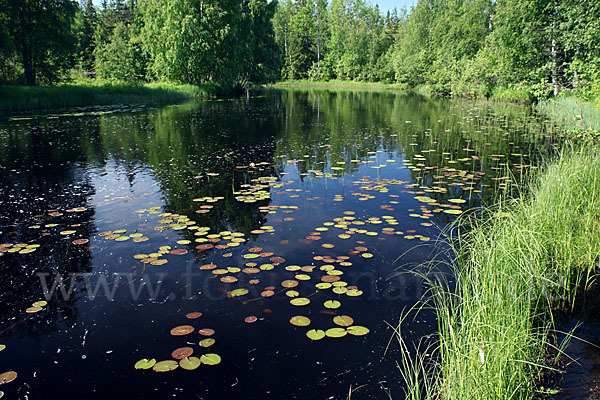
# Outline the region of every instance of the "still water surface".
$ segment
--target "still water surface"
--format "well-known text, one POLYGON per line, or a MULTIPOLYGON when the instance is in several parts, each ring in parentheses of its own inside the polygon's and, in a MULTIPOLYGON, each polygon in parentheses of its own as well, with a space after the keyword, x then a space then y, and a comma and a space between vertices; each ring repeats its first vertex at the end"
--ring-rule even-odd
MULTIPOLYGON (((510 193, 552 144, 553 127, 523 107, 422 97, 415 94, 381 92, 273 91, 258 92, 246 99, 225 99, 158 108, 133 108, 78 114, 58 114, 0 120, 0 343, 7 346, 0 354, 0 372, 15 371, 18 377, 0 387, 9 398, 47 399, 66 398, 342 399, 353 389, 352 399, 402 397, 402 381, 396 365, 400 355, 389 324, 395 325, 404 309, 413 306, 427 289, 413 274, 400 274, 431 260, 446 248, 440 234, 452 221, 510 193), (173 360, 173 350, 190 346, 193 356, 221 362, 217 365, 202 364, 195 370, 178 369, 164 373, 134 368, 139 359, 173 360), (306 336, 309 329, 327 331, 327 337, 313 341, 306 336), (193 326, 190 334, 173 336, 173 327, 193 326)), ((404 322, 404 339, 412 343, 435 331, 436 322, 425 312, 404 322)))

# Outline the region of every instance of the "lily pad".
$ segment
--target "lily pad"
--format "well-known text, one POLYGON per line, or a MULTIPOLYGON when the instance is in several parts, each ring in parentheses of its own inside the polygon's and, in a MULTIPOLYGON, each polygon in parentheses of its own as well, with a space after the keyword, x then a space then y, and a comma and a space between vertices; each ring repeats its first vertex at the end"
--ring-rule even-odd
POLYGON ((306 336, 312 340, 320 340, 324 338, 325 336, 325 331, 316 329, 311 329, 313 330, 309 330, 306 334, 306 336))
POLYGON ((222 358, 218 355, 213 353, 208 353, 210 354, 205 354, 200 357, 201 362, 206 365, 216 365, 220 363, 222 358))
POLYGON ((309 318, 302 316, 295 316, 291 318, 289 322, 293 325, 302 327, 310 325, 311 321, 309 318))
POLYGON ((154 359, 142 359, 135 363, 135 369, 142 369, 147 370, 145 369, 150 369, 156 364, 156 360, 154 359))
POLYGON ((208 328, 203 328, 198 331, 198 335, 199 334, 203 336, 211 336, 216 332, 212 329, 208 328))
POLYGON ((8 371, 1 374, 0 375, 0 384, 3 384, 11 382, 17 377, 17 373, 14 371, 8 371))
POLYGON ((290 303, 291 304, 295 306, 302 306, 306 305, 310 303, 310 300, 307 298, 302 297, 298 297, 291 300, 290 303))
POLYGON ((208 338, 200 341, 199 344, 200 346, 206 348, 211 346, 217 341, 213 338, 208 338))
POLYGON ((249 323, 253 323, 257 321, 259 319, 255 316, 249 316, 244 319, 244 322, 249 323))
POLYGON ((201 362, 200 358, 196 357, 187 357, 180 360, 179 365, 182 369, 189 370, 194 370, 198 368, 201 364, 201 362))
POLYGON ((343 315, 338 315, 333 318, 333 322, 337 325, 343 327, 347 327, 353 324, 354 322, 353 318, 349 316, 343 315))
POLYGON ((180 360, 188 357, 192 355, 193 353, 193 348, 189 347, 182 347, 173 351, 171 355, 174 359, 180 360))
POLYGON ((196 319, 202 316, 203 314, 200 312, 193 312, 186 314, 186 318, 191 319, 196 319))
POLYGON ((324 306, 329 309, 336 309, 340 307, 341 305, 341 303, 339 301, 335 300, 329 300, 324 302, 324 306))
POLYGON ((173 360, 164 360, 166 361, 162 361, 155 364, 152 369, 157 372, 167 372, 172 371, 178 368, 179 366, 178 362, 173 360))
POLYGON ((367 334, 371 331, 369 329, 363 326, 350 326, 347 328, 347 332, 352 335, 357 336, 362 336, 367 334))
POLYGON ((345 336, 347 333, 346 329, 340 328, 330 328, 325 332, 326 336, 333 338, 339 338, 345 336))
POLYGON ((195 328, 193 326, 187 325, 181 325, 183 326, 178 326, 172 329, 171 328, 170 334, 174 336, 182 336, 187 335, 193 332, 194 332, 195 328))
POLYGON ((293 288, 297 286, 298 286, 298 281, 294 280, 286 280, 281 283, 281 285, 285 288, 293 288))

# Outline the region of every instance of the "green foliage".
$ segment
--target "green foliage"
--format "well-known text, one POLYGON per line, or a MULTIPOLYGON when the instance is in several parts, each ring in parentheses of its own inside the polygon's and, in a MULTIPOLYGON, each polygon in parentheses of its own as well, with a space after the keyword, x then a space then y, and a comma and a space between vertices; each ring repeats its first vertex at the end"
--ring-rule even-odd
MULTIPOLYGON (((2 20, 3 40, 2 50, 3 57, 11 62, 17 59, 23 72, 23 82, 28 85, 35 85, 38 81, 45 82, 55 82, 61 78, 66 70, 72 66, 74 61, 72 55, 76 45, 76 38, 73 30, 77 8, 76 2, 69 0, 1 0, 0 5, 0 20, 2 20)), ((19 69, 9 67, 7 71, 8 76, 2 80, 6 80, 19 69)))
POLYGON ((135 33, 135 25, 128 26, 121 22, 119 22, 113 31, 108 41, 97 46, 94 52, 96 76, 100 79, 113 79, 118 81, 131 82, 135 82, 142 81, 145 77, 145 69, 146 61, 142 53, 140 41, 135 33))

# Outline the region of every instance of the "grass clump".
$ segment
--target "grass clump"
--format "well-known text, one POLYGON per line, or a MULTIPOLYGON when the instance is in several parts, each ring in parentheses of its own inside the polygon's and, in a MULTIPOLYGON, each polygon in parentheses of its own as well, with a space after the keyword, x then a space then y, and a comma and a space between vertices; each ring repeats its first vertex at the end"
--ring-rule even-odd
POLYGON ((431 373, 424 376, 420 384, 428 388, 427 395, 419 398, 466 399, 530 399, 534 395, 536 378, 544 362, 543 358, 549 345, 548 336, 553 328, 553 311, 557 306, 570 310, 591 281, 600 256, 600 157, 595 148, 589 146, 582 150, 565 150, 557 161, 547 166, 532 183, 528 194, 505 203, 457 239, 453 266, 457 283, 454 289, 440 281, 428 280, 432 287, 431 297, 438 319, 437 361, 431 373))
POLYGON ((17 112, 75 107, 129 104, 156 104, 177 102, 196 97, 209 96, 216 94, 220 88, 213 85, 206 85, 200 86, 166 83, 131 84, 123 83, 86 81, 76 83, 53 86, 0 86, 0 112, 17 112))

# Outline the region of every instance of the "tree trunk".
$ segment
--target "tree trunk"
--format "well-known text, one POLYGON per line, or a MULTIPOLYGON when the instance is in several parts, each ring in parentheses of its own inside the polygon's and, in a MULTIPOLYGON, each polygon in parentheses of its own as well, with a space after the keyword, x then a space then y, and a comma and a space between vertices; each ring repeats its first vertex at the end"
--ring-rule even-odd
POLYGON ((22 53, 25 85, 32 86, 36 86, 36 76, 35 69, 33 63, 32 57, 31 50, 25 41, 23 41, 22 46, 22 53))
POLYGON ((557 97, 559 92, 558 81, 557 51, 556 32, 556 20, 557 4, 557 0, 554 0, 554 7, 552 27, 552 44, 551 51, 552 73, 552 79, 553 91, 554 97, 557 97))

